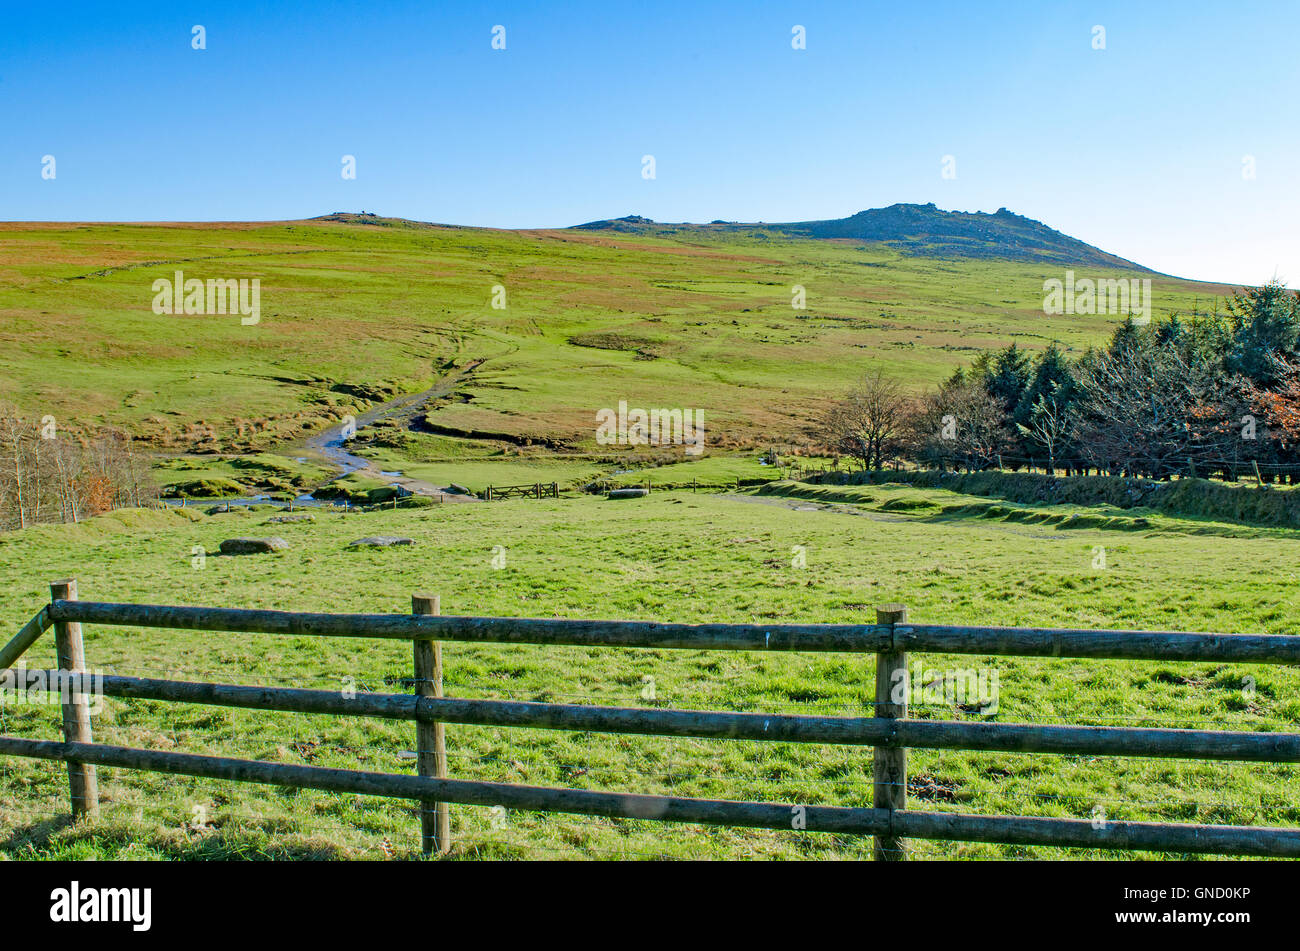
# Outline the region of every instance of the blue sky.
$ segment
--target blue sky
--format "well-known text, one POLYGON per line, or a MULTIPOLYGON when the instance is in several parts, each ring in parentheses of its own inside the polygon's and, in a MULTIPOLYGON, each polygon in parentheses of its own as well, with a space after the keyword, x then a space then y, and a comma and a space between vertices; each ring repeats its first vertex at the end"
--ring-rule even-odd
POLYGON ((1300 286, 1300 129, 1298 122, 1300 2, 1264 2, 738 3, 151 3, 20 4, 7 0, 0 40, 0 218, 7 220, 273 220, 355 209, 441 222, 502 227, 554 227, 634 213, 660 220, 797 220, 837 217, 903 200, 989 212, 1003 206, 1161 271, 1210 280, 1257 283, 1275 275, 1300 286), (195 23, 206 27, 206 50, 190 48, 195 23), (356 156, 356 180, 340 176, 344 154, 356 156), (806 27, 806 50, 791 49, 793 26, 806 27), (642 155, 655 156, 656 178, 642 178, 642 155), (491 49, 495 25, 505 26, 506 49, 491 49), (41 178, 45 155, 55 156, 55 179, 41 178), (956 178, 941 177, 942 158, 955 158, 956 178), (1105 50, 1093 49, 1094 26, 1105 26, 1105 50), (1244 157, 1253 156, 1255 177, 1242 176, 1244 157))

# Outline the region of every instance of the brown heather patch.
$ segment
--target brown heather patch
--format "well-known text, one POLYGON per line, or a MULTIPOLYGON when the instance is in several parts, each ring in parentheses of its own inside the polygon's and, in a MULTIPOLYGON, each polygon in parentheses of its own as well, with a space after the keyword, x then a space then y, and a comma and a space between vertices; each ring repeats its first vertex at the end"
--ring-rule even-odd
POLYGON ((152 229, 205 231, 210 230, 252 231, 262 229, 281 228, 287 226, 305 226, 318 227, 315 222, 287 220, 282 221, 248 222, 116 222, 87 221, 67 222, 0 222, 0 232, 11 231, 19 232, 34 231, 67 231, 72 232, 88 228, 132 230, 152 229))
POLYGON ((3 311, 3 318, 12 327, 22 322, 23 330, 12 336, 22 343, 28 331, 40 331, 42 349, 65 349, 72 345, 85 343, 80 335, 84 335, 87 321, 82 315, 70 314, 61 310, 53 310, 49 313, 39 312, 29 309, 12 308, 3 311))
POLYGON ((623 238, 614 238, 595 232, 544 230, 523 230, 512 233, 520 235, 543 238, 562 242, 609 248, 614 250, 644 252, 650 254, 671 254, 679 257, 748 262, 769 266, 773 263, 771 258, 713 250, 706 247, 668 243, 643 243, 623 238))
MULTIPOLYGON (((640 295, 632 295, 625 289, 607 289, 594 286, 587 288, 560 290, 557 295, 557 302, 563 306, 574 307, 583 306, 605 309, 622 313, 634 312, 645 307, 648 292, 640 295), (638 298, 642 301, 642 308, 638 308, 635 303, 638 298)), ((657 307, 670 306, 671 300, 665 295, 656 295, 653 305, 657 307)))
POLYGON ((148 252, 129 252, 120 248, 51 242, 15 239, 0 240, 0 255, 9 265, 38 265, 65 264, 98 268, 117 267, 149 259, 148 252))
POLYGON ((610 275, 593 266, 588 262, 583 262, 570 267, 551 265, 535 265, 511 269, 506 277, 512 282, 542 284, 552 287, 559 285, 595 286, 611 290, 625 289, 643 292, 647 285, 643 275, 610 275))
POLYGON ((1152 278, 1152 293, 1167 292, 1197 295, 1202 298, 1206 297, 1207 292, 1219 294, 1226 297, 1243 288, 1239 285, 1198 283, 1194 281, 1175 278, 1162 278, 1151 275, 1142 275, 1152 278))

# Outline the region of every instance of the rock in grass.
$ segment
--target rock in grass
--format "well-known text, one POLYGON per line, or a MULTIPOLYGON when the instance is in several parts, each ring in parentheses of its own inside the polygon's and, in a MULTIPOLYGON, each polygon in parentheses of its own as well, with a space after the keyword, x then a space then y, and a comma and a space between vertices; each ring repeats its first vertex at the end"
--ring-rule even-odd
POLYGON ((262 553, 278 551, 288 549, 289 545, 284 539, 277 537, 267 538, 238 538, 228 539, 220 543, 220 550, 223 555, 236 555, 262 553))
POLYGON ((266 523, 281 523, 300 522, 304 521, 311 522, 315 521, 314 515, 307 513, 297 513, 275 516, 268 519, 266 523))
POLYGON ((649 494, 649 490, 643 487, 636 487, 632 488, 623 488, 610 490, 606 496, 610 499, 619 499, 644 497, 649 494))
POLYGON ((454 483, 449 483, 447 489, 450 493, 462 495, 472 495, 473 493, 467 488, 461 485, 454 483))
POLYGON ((414 540, 408 537, 392 536, 369 536, 352 541, 347 547, 352 548, 377 547, 404 546, 414 545, 414 540))

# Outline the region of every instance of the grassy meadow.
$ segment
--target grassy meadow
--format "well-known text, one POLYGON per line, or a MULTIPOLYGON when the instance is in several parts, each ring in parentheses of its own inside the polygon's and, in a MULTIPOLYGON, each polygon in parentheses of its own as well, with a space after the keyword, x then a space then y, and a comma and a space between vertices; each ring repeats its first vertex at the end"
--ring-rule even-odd
MULTIPOLYGON (((907 485, 774 486, 757 493, 672 490, 770 477, 759 456, 773 445, 818 465, 809 423, 872 364, 919 390, 988 347, 1060 345, 1073 352, 1105 339, 1120 316, 1044 316, 1043 281, 1063 274, 1047 263, 906 256, 877 244, 705 230, 660 235, 568 230, 510 232, 347 218, 258 224, 0 224, 0 397, 73 433, 120 426, 157 452, 154 474, 168 494, 190 498, 303 494, 335 474, 308 440, 344 417, 431 389, 362 429, 348 448, 371 463, 331 488, 360 499, 397 473, 432 486, 654 484, 651 497, 620 502, 588 496, 363 512, 314 510, 314 521, 271 523, 268 509, 121 510, 74 525, 44 525, 0 535, 0 622, 12 633, 48 599, 48 581, 75 575, 84 599, 352 612, 407 612, 413 591, 439 593, 446 614, 713 621, 873 621, 877 603, 905 601, 916 621, 1287 633, 1293 615, 1300 533, 1094 505, 1032 505, 907 485), (597 445, 595 412, 627 404, 700 409, 708 439, 704 456, 597 445), (154 315, 152 282, 180 270, 189 278, 259 279, 262 317, 154 315), (291 548, 271 556, 219 557, 223 538, 281 535, 291 548), (376 533, 413 536, 412 549, 345 550, 351 540, 376 533), (795 285, 805 288, 807 308, 791 307, 795 285)), ((68 825, 66 769, 59 764, 0 758, 0 858, 410 858, 418 855, 418 819, 412 803, 100 769, 103 815, 96 824, 68 825)), ((624 650, 444 644, 448 695, 703 709, 866 715, 873 692, 873 656, 624 650)), ((449 726, 451 774, 459 778, 804 804, 870 804, 869 749, 449 726)), ((1294 825, 1300 818, 1294 767, 912 750, 910 804, 917 808, 1000 814, 1294 825)), ((1289 668, 924 656, 926 671, 992 670, 1000 681, 999 721, 1292 730, 1300 718, 1300 672, 1289 668)), ((378 642, 86 627, 88 663, 104 672, 236 683, 409 691, 410 646, 378 642)), ((414 772, 414 724, 110 700, 95 721, 95 738, 106 743, 369 770, 414 772)), ((454 808, 454 858, 866 858, 870 839, 454 808)), ((917 858, 1116 857, 1080 851, 914 841, 917 858)), ((1154 275, 1155 314, 1209 307, 1229 289, 1154 275)), ((58 737, 57 706, 0 702, 0 734, 58 737)), ((913 704, 914 716, 980 717, 952 706, 913 704)), ((25 658, 30 667, 53 662, 51 635, 25 658)))
MULTIPOLYGON (((594 412, 626 398, 630 406, 684 406, 702 409, 711 447, 751 446, 796 437, 816 413, 857 378, 870 360, 916 387, 935 382, 980 350, 1016 342, 1032 351, 1054 340, 1073 351, 1103 339, 1121 316, 1044 316, 1043 279, 1064 276, 1055 264, 915 257, 859 241, 787 239, 748 233, 691 232, 671 237, 568 230, 510 232, 377 221, 305 221, 255 224, 0 224, 0 394, 37 416, 52 414, 67 428, 119 425, 167 448, 253 452, 301 439, 348 412, 460 375, 455 394, 430 408, 428 423, 451 435, 487 433, 593 447, 594 412), (188 278, 261 280, 261 323, 244 327, 238 317, 154 315, 152 283, 179 270, 188 278), (806 289, 806 309, 791 307, 796 284, 806 289), (49 368, 75 367, 75 386, 49 368), (504 308, 493 308, 493 287, 504 287, 504 308)), ((1155 314, 1207 305, 1224 287, 1154 276, 1155 314)), ((1142 275, 1087 271, 1097 278, 1142 275)))
MULTIPOLYGON (((525 451, 501 452, 485 455, 477 453, 426 460, 412 460, 402 452, 389 449, 365 449, 359 451, 383 470, 394 471, 439 485, 455 482, 480 493, 488 486, 557 482, 560 488, 576 489, 595 481, 616 485, 644 485, 648 478, 652 486, 677 487, 694 483, 704 486, 730 485, 745 479, 773 478, 773 468, 761 462, 758 452, 691 455, 680 453, 626 452, 616 456, 605 454, 567 454, 525 451)), ((821 464, 821 459, 803 458, 803 465, 821 464)))
MULTIPOLYGON (((0 537, 1 619, 11 633, 48 599, 47 581, 75 575, 84 599, 337 611, 406 612, 412 591, 438 593, 446 614, 700 621, 871 621, 878 603, 901 600, 916 621, 1283 633, 1294 615, 1300 532, 1167 517, 1153 511, 1014 506, 950 492, 889 485, 839 488, 784 485, 761 494, 665 492, 626 502, 584 497, 344 514, 319 512, 313 522, 266 525, 269 513, 123 510, 74 526, 40 526, 0 537), (271 535, 289 540, 289 551, 263 556, 194 558, 232 535, 271 535), (355 537, 385 533, 410 535, 415 548, 345 551, 355 537), (506 549, 505 567, 492 567, 496 546, 506 549)), ((8 858, 410 858, 418 855, 418 820, 412 803, 100 768, 103 815, 96 824, 68 825, 66 770, 60 763, 0 759, 0 856, 8 858)), ((866 715, 873 691, 873 656, 563 648, 448 643, 443 644, 448 695, 677 708, 866 715)), ((870 751, 862 748, 604 735, 449 725, 451 776, 534 784, 811 804, 867 805, 871 797, 870 751)), ((1294 766, 913 750, 909 762, 911 808, 984 813, 1155 820, 1294 825, 1300 822, 1300 787, 1294 766)), ((999 721, 1294 731, 1300 718, 1300 671, 1284 667, 917 655, 928 670, 989 669, 1000 678, 999 721)), ((332 689, 409 690, 410 648, 391 642, 85 626, 88 663, 106 673, 332 689)), ((162 749, 372 770, 413 772, 413 724, 109 699, 94 724, 97 741, 162 749)), ((689 826, 453 806, 454 858, 866 858, 869 838, 689 826)), ((915 840, 917 858, 1103 858, 1130 854, 915 840)), ((57 706, 0 704, 0 734, 58 737, 57 706)), ((950 719, 981 715, 923 702, 912 715, 950 719)), ((51 664, 54 644, 49 634, 26 657, 29 667, 51 664)))

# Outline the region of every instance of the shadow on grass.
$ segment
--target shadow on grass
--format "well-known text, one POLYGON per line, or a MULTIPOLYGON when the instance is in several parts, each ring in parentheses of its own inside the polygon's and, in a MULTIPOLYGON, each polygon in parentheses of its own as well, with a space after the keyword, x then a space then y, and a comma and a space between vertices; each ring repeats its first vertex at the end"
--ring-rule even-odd
POLYGON ((38 849, 48 844, 54 835, 72 824, 71 815, 64 815, 51 819, 45 820, 12 830, 8 838, 0 842, 0 853, 9 853, 19 849, 38 849))
POLYGON ((934 499, 905 497, 881 500, 881 493, 888 491, 889 485, 872 485, 876 495, 859 486, 816 486, 774 483, 763 487, 755 495, 803 500, 839 512, 868 515, 874 518, 893 516, 892 520, 936 524, 973 521, 1010 523, 1056 530, 1099 530, 1184 535, 1207 535, 1244 538, 1269 537, 1293 537, 1295 529, 1224 522, 1205 515, 1170 515, 1151 508, 1138 507, 1122 508, 1104 504, 1081 506, 1085 511, 1072 511, 1069 502, 1020 502, 978 501, 946 502, 934 499))
POLYGON ((0 842, 0 854, 8 854, 11 858, 60 859, 86 857, 85 852, 106 860, 118 859, 124 851, 144 848, 147 858, 157 860, 213 861, 328 861, 355 858, 333 844, 308 842, 270 842, 264 834, 226 830, 198 836, 168 836, 116 822, 73 823, 70 816, 62 816, 13 829, 7 838, 0 842))

